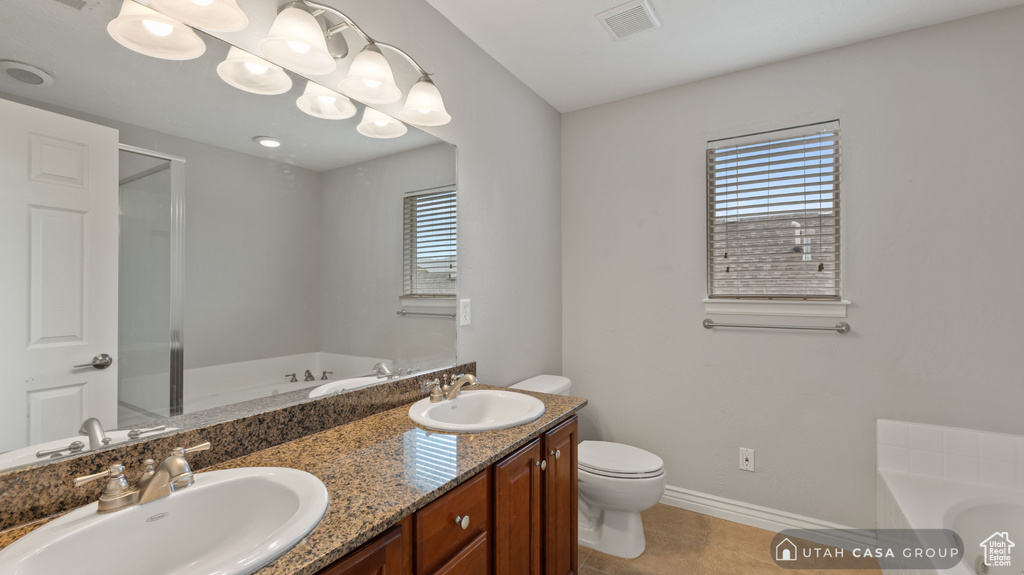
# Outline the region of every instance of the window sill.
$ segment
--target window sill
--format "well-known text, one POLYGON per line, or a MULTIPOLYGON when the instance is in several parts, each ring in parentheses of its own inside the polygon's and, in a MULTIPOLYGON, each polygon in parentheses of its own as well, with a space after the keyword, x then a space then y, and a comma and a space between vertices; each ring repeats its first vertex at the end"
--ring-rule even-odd
POLYGON ((789 301, 765 300, 712 299, 704 298, 705 314, 746 315, 767 316, 812 317, 843 318, 847 317, 847 307, 852 303, 846 300, 836 301, 789 301))
POLYGON ((442 309, 454 312, 456 308, 456 300, 455 296, 400 296, 399 299, 401 308, 429 308, 435 310, 442 309))

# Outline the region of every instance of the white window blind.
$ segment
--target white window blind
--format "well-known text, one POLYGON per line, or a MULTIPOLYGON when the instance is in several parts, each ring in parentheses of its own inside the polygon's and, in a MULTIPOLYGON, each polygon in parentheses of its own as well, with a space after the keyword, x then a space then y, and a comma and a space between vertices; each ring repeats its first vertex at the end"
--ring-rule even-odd
POLYGON ((424 192, 407 195, 404 199, 404 296, 455 296, 457 275, 456 260, 456 192, 452 188, 447 190, 424 192))
POLYGON ((710 298, 840 300, 840 137, 838 121, 749 136, 709 142, 707 153, 708 235, 708 294, 710 298))

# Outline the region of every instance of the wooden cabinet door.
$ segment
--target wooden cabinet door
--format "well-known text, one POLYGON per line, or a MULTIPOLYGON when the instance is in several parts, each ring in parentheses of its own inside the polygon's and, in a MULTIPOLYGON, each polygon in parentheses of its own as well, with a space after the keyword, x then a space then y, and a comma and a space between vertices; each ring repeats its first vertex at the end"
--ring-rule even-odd
POLYGON ((494 469, 495 479, 494 536, 495 546, 495 575, 541 575, 542 515, 542 472, 540 466, 543 456, 541 442, 539 438, 497 464, 494 469))
POLYGON ((545 434, 543 438, 544 459, 546 463, 544 474, 544 575, 573 575, 578 571, 577 542, 578 535, 577 514, 578 503, 577 452, 578 437, 577 418, 573 417, 545 434))
POLYGON ((403 525, 393 527, 359 549, 321 571, 316 575, 405 575, 403 547, 403 525))

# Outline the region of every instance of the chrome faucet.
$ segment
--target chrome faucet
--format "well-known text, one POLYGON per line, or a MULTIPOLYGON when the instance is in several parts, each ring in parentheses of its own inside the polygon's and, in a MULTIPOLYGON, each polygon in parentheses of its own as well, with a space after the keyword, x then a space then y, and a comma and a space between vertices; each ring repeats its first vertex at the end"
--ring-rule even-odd
POLYGON ((328 380, 328 375, 333 375, 333 371, 323 371, 323 373, 321 379, 322 380, 328 380))
POLYGON ((167 458, 154 470, 152 467, 153 461, 148 459, 144 464, 148 466, 136 484, 139 493, 138 504, 142 505, 168 496, 175 491, 186 488, 194 483, 194 475, 189 463, 185 460, 184 456, 189 453, 208 450, 212 445, 208 442, 188 448, 179 447, 172 450, 171 455, 167 458))
POLYGON ((467 386, 474 386, 478 383, 475 377, 469 374, 459 376, 449 385, 441 385, 441 391, 445 399, 448 400, 454 399, 458 397, 462 387, 467 386))
POLYGON ((284 377, 289 378, 289 382, 293 383, 298 381, 296 375, 297 377, 297 373, 293 372, 292 374, 285 374, 284 377))
POLYGON ((154 469, 155 460, 149 458, 142 462, 146 468, 133 487, 124 476, 124 466, 117 462, 103 471, 91 475, 74 478, 73 483, 77 488, 97 479, 107 478, 107 482, 98 502, 97 513, 108 513, 157 500, 168 496, 175 491, 189 486, 194 483, 193 471, 183 456, 188 453, 210 449, 210 442, 206 442, 190 448, 175 448, 167 459, 154 469))
POLYGON ((373 366, 372 371, 378 378, 382 378, 391 376, 391 371, 383 362, 378 362, 373 366))
POLYGON ((315 377, 310 370, 306 369, 304 375, 304 381, 315 381, 316 379, 315 377))
POLYGON ((110 443, 111 439, 106 436, 100 421, 94 417, 90 417, 83 422, 78 432, 81 435, 89 437, 89 449, 94 450, 105 446, 110 443))

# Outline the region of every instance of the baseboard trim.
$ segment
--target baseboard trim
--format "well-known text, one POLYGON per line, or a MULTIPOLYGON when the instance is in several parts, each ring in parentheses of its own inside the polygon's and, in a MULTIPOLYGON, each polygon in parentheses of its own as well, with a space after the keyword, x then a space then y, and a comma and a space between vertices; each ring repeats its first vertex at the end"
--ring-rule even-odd
POLYGON ((663 504, 759 528, 777 532, 788 529, 839 530, 850 530, 838 537, 838 544, 844 547, 853 546, 875 545, 877 541, 870 532, 858 530, 842 525, 788 512, 756 505, 683 488, 671 486, 666 486, 664 494, 661 500, 663 504))

